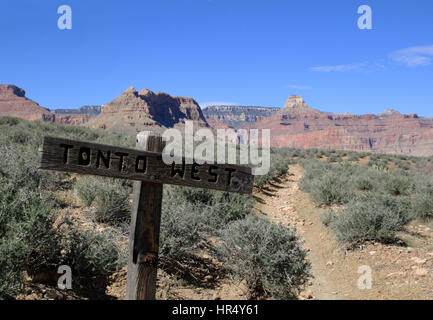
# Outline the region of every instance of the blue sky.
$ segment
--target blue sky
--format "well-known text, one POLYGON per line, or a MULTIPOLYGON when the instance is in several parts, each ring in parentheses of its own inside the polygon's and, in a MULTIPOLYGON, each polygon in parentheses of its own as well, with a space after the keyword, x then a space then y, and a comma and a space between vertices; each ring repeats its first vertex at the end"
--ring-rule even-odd
POLYGON ((324 0, 245 1, 241 0, 124 0, 120 1, 46 0, 2 1, 0 8, 0 84, 16 84, 26 90, 27 96, 47 108, 75 108, 82 105, 103 104, 113 99, 130 86, 195 98, 199 103, 218 102, 282 107, 289 94, 302 95, 311 107, 338 113, 377 113, 391 107, 405 113, 417 113, 424 116, 433 116, 433 0, 382 0, 378 1, 324 0), (360 5, 369 5, 372 9, 373 30, 360 30, 356 24, 360 15, 356 12, 360 5), (65 3, 72 8, 72 30, 59 30, 57 8, 65 3))

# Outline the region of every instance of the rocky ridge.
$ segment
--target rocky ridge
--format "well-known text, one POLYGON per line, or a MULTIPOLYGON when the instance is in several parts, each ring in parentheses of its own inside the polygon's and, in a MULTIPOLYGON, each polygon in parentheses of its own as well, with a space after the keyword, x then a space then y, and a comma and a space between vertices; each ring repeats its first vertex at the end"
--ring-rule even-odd
POLYGON ((100 114, 88 122, 86 126, 94 128, 100 128, 134 134, 144 130, 161 131, 165 129, 174 127, 182 129, 186 120, 192 120, 195 128, 209 127, 198 104, 194 99, 185 97, 173 97, 166 93, 160 92, 156 93, 147 89, 143 89, 139 93, 134 87, 130 87, 118 97, 104 105, 100 114))
POLYGON ((203 110, 203 114, 210 125, 215 128, 239 128, 244 126, 247 124, 254 123, 263 118, 271 116, 280 111, 280 108, 261 107, 253 106, 226 106, 223 105, 219 106, 210 106, 204 109, 203 110))
POLYGON ((358 115, 344 114, 334 114, 320 111, 310 108, 301 97, 291 96, 287 100, 284 108, 275 115, 263 119, 248 127, 262 129, 271 129, 271 145, 275 147, 288 147, 332 149, 405 154, 424 156, 433 155, 433 122, 428 119, 421 118, 414 114, 403 114, 393 111, 387 111, 379 115, 371 114, 358 115))
POLYGON ((17 86, 11 85, 0 85, 0 114, 24 119, 29 120, 33 120, 54 121, 54 117, 50 110, 42 107, 35 102, 29 99, 25 95, 25 91, 17 86))

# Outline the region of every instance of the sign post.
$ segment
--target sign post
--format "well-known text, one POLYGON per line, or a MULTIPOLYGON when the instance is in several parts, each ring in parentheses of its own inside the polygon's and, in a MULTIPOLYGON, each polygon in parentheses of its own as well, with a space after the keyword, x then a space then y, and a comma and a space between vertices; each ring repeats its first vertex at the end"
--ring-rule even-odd
POLYGON ((171 184, 241 193, 250 194, 253 188, 253 176, 249 167, 226 164, 198 164, 193 161, 191 165, 183 158, 181 164, 165 164, 162 159, 162 152, 164 148, 164 143, 161 136, 154 135, 150 132, 145 131, 137 134, 137 149, 131 149, 53 137, 44 137, 42 145, 39 150, 39 168, 43 169, 95 175, 134 180, 133 195, 133 203, 131 217, 126 300, 150 300, 155 298, 162 197, 163 193, 163 184, 171 184))

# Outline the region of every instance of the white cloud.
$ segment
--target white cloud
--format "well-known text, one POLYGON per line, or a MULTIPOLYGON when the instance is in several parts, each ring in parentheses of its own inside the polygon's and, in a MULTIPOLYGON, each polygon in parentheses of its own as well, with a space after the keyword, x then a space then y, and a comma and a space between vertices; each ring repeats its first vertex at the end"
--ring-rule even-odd
POLYGON ((290 89, 301 90, 312 89, 312 87, 311 86, 299 85, 289 85, 286 87, 290 89))
POLYGON ((417 46, 395 51, 391 53, 391 57, 394 61, 399 63, 404 64, 409 67, 425 66, 430 65, 433 58, 433 45, 428 46, 417 46))
POLYGON ((349 64, 343 65, 323 66, 311 67, 309 70, 313 72, 340 72, 357 71, 361 71, 366 65, 366 63, 361 63, 357 64, 349 64))
POLYGON ((241 104, 230 102, 220 102, 216 101, 218 102, 207 102, 199 103, 200 107, 203 109, 208 107, 209 106, 226 106, 235 105, 239 105, 241 104))

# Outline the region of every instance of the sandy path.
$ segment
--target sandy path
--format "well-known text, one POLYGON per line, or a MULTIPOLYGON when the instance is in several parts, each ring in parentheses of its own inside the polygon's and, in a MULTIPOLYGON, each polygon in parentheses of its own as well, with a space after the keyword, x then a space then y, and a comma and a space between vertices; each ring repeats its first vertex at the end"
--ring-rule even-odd
POLYGON ((304 239, 304 247, 308 252, 308 258, 311 262, 314 279, 301 298, 311 296, 315 299, 324 299, 328 300, 343 299, 433 299, 433 253, 425 248, 407 248, 389 245, 375 244, 367 244, 362 249, 345 252, 338 247, 333 235, 321 222, 319 218, 320 209, 314 206, 308 195, 299 189, 299 182, 304 173, 303 168, 298 165, 289 166, 289 174, 278 183, 273 184, 263 192, 256 192, 257 208, 271 221, 280 222, 287 226, 296 226, 298 234, 304 239), (362 290, 358 288, 358 280, 361 275, 357 269, 362 266, 369 266, 372 271, 372 289, 362 290))

